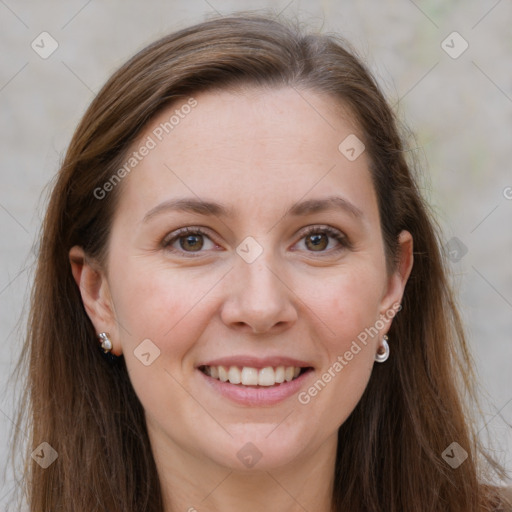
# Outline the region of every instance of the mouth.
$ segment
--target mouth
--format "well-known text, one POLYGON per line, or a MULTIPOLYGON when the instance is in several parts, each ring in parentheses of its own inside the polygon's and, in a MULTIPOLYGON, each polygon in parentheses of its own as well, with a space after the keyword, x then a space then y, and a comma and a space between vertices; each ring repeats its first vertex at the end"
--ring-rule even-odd
POLYGON ((313 367, 282 366, 267 366, 262 368, 258 368, 247 366, 234 366, 214 365, 210 366, 206 365, 202 365, 197 368, 207 376, 218 381, 235 385, 245 388, 264 388, 279 387, 284 384, 294 381, 306 373, 313 370, 313 367))

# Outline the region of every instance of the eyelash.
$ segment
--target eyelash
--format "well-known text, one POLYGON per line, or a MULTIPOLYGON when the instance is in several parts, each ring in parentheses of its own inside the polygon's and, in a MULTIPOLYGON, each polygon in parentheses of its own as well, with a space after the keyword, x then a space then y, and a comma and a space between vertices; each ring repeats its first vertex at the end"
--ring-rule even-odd
MULTIPOLYGON (((299 241, 312 234, 325 234, 334 239, 339 243, 339 247, 325 251, 318 251, 320 255, 327 254, 337 253, 342 250, 346 249, 350 249, 352 245, 346 236, 338 230, 329 226, 309 226, 302 231, 299 241)), ((199 227, 186 227, 168 235, 162 242, 162 247, 170 252, 191 255, 186 257, 199 257, 200 253, 205 251, 196 251, 198 256, 196 256, 194 251, 188 251, 178 250, 171 247, 174 242, 188 235, 201 235, 207 237, 214 243, 207 231, 199 227)), ((316 251, 307 251, 315 255, 316 251)))

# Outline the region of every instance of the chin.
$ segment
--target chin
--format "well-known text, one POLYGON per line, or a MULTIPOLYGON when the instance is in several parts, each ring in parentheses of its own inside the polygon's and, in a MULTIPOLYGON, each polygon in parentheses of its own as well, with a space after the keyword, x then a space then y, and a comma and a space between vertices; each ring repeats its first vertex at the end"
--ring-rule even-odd
POLYGON ((246 423, 237 425, 235 430, 232 425, 227 429, 234 437, 225 440, 225 444, 220 441, 215 444, 215 449, 205 447, 204 453, 210 452, 210 458, 218 464, 227 467, 231 470, 242 472, 271 471, 291 464, 300 454, 304 446, 310 443, 306 441, 300 441, 298 431, 292 432, 286 426, 275 424, 251 424, 246 423))

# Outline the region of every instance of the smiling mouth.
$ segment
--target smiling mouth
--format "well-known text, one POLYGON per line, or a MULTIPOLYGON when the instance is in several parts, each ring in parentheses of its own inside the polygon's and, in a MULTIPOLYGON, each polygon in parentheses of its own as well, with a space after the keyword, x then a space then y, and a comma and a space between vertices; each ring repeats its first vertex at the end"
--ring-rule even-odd
POLYGON ((266 367, 259 369, 253 367, 223 366, 208 366, 204 365, 197 368, 203 373, 211 378, 236 385, 248 387, 267 387, 278 386, 294 380, 303 374, 313 369, 310 367, 300 367, 288 366, 266 367))

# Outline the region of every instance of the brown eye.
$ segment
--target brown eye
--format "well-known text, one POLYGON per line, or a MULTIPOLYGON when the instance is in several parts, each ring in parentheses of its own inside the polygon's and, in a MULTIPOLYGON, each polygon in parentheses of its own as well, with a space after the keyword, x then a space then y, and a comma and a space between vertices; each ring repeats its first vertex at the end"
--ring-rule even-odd
POLYGON ((326 249, 329 243, 329 238, 326 234, 322 233, 317 233, 309 235, 305 238, 307 248, 315 251, 319 250, 322 251, 326 249))
POLYGON ((195 253, 201 254, 208 250, 215 249, 216 245, 205 231, 199 228, 183 228, 169 235, 162 241, 162 245, 165 250, 178 254, 183 255, 195 253))
POLYGON ((302 232, 302 237, 299 243, 302 249, 310 253, 318 253, 318 255, 332 255, 342 250, 351 248, 351 244, 345 234, 337 229, 329 226, 311 226, 302 232))
POLYGON ((201 250, 204 244, 204 240, 202 234, 198 234, 194 235, 187 235, 179 238, 180 247, 186 251, 197 251, 201 250))

